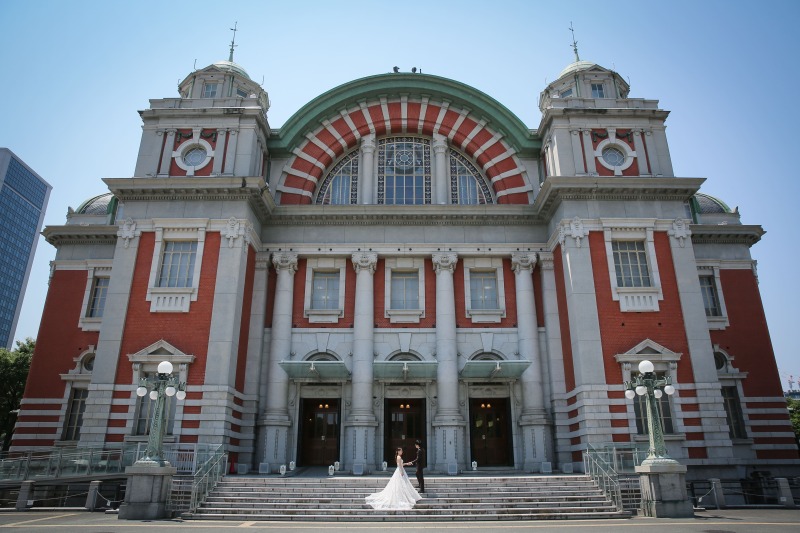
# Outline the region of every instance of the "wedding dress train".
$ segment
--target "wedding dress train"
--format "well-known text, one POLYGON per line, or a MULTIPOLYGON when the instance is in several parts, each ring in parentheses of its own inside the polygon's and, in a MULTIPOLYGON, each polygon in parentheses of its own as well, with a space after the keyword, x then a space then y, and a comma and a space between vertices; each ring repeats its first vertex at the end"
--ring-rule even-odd
POLYGON ((401 456, 397 462, 397 468, 385 488, 381 491, 370 495, 365 498, 367 504, 378 510, 408 510, 412 509, 416 502, 422 498, 412 485, 404 469, 401 456))

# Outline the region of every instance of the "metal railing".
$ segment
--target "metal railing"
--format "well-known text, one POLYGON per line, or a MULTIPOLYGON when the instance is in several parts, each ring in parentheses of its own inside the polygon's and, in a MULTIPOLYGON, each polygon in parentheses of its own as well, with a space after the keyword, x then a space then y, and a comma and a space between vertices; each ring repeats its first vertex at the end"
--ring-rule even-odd
MULTIPOLYGON (((7 452, 0 456, 0 482, 69 478, 89 476, 124 474, 126 468, 144 456, 147 444, 143 442, 112 449, 88 448, 54 448, 47 450, 20 452, 7 452)), ((203 464, 216 455, 221 446, 205 444, 165 444, 164 449, 164 458, 182 474, 193 474, 203 464)))
POLYGON ((174 512, 194 512, 205 499, 210 492, 227 471, 228 457, 221 445, 198 469, 192 476, 177 476, 173 478, 172 486, 167 503, 167 510, 174 512))
POLYGON ((590 445, 583 455, 585 472, 592 477, 607 496, 616 506, 618 510, 624 510, 634 512, 641 506, 641 490, 639 476, 635 473, 635 469, 647 455, 647 449, 636 445, 621 446, 616 444, 602 445, 590 445))

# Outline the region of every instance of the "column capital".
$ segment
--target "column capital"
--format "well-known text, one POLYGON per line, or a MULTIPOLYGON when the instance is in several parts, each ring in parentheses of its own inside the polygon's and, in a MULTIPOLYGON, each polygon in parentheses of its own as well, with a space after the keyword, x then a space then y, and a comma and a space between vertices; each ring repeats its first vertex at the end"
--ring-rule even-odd
POLYGON ((298 261, 298 254, 294 252, 276 252, 272 254, 272 262, 276 271, 286 270, 293 274, 297 271, 298 261))
POLYGON ((439 135, 434 135, 432 146, 435 154, 443 154, 447 149, 447 137, 439 135))
POLYGON ((256 270, 268 270, 269 266, 270 258, 270 254, 267 252, 256 252, 255 259, 255 266, 256 270))
POLYGON ((373 153, 376 149, 376 144, 375 137, 372 133, 363 137, 361 141, 361 151, 367 153, 373 153))
POLYGON ((352 261, 354 269, 357 274, 365 270, 372 274, 375 272, 378 258, 378 254, 374 252, 357 252, 352 254, 352 261))
POLYGON ((554 258, 552 252, 540 252, 539 255, 538 262, 542 270, 554 270, 554 258))
POLYGON ((458 260, 458 255, 455 253, 433 253, 432 258, 434 269, 437 274, 445 270, 452 274, 454 272, 456 264, 458 260))
POLYGON ((526 252, 524 253, 512 253, 511 257, 512 269, 515 273, 519 273, 524 270, 528 270, 532 272, 536 264, 537 260, 536 254, 532 252, 526 252))

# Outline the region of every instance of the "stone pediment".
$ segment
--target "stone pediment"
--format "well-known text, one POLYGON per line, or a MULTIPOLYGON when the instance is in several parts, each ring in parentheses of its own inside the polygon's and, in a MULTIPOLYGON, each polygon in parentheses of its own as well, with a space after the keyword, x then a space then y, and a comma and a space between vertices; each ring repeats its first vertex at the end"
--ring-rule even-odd
POLYGON ((642 341, 624 353, 614 355, 615 359, 618 363, 637 363, 645 359, 662 362, 678 362, 682 354, 673 351, 648 338, 642 341))
POLYGON ((188 364, 193 362, 195 358, 194 355, 187 354, 182 351, 163 339, 160 340, 133 354, 128 354, 128 358, 131 363, 158 363, 164 360, 168 360, 174 364, 188 364))

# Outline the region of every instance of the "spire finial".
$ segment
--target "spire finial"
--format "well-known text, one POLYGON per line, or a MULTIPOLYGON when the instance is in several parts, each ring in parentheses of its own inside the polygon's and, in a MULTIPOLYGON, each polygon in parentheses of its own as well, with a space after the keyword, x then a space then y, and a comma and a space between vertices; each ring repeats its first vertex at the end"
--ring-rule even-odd
POLYGON ((572 33, 573 39, 572 46, 575 56, 576 62, 579 62, 580 60, 578 52, 577 44, 578 44, 576 40, 575 39, 574 28, 573 30, 572 22, 570 22, 570 26, 569 29, 572 33))
POLYGON ((234 28, 229 29, 233 32, 233 36, 230 47, 229 61, 233 63, 233 60, 234 48, 238 46, 239 45, 235 45, 235 34, 237 30, 238 22, 238 20, 235 24, 234 28))

